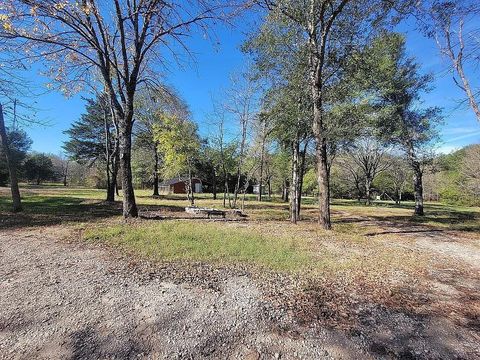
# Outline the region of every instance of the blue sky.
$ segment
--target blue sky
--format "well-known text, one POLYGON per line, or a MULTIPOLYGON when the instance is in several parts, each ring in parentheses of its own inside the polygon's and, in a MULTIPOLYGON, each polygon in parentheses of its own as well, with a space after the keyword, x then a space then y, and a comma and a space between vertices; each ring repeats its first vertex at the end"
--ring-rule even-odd
MULTIPOLYGON (((190 106, 194 119, 198 123, 202 135, 206 135, 209 129, 208 116, 212 111, 212 95, 218 98, 229 85, 230 74, 240 71, 248 60, 239 49, 246 36, 244 31, 251 26, 250 22, 240 27, 234 28, 216 27, 213 39, 206 39, 200 34, 191 37, 187 42, 195 55, 193 60, 186 57, 181 65, 173 63, 166 71, 167 83, 173 85, 190 106)), ((459 106, 459 100, 463 99, 463 94, 454 84, 450 74, 444 70, 448 64, 447 60, 440 59, 435 43, 403 25, 401 29, 407 36, 407 49, 410 55, 415 56, 425 72, 431 72, 436 75, 433 91, 424 96, 425 106, 438 106, 444 109, 445 122, 441 129, 441 139, 440 150, 445 153, 472 143, 480 143, 480 124, 476 120, 471 110, 466 106, 459 106)), ((78 94, 68 99, 56 92, 50 92, 36 98, 39 118, 48 121, 49 126, 38 126, 26 128, 33 141, 32 150, 59 154, 66 137, 62 132, 84 112, 84 102, 81 97, 87 94, 78 94)), ((33 82, 40 84, 46 80, 39 75, 37 70, 31 70, 28 75, 33 82)))

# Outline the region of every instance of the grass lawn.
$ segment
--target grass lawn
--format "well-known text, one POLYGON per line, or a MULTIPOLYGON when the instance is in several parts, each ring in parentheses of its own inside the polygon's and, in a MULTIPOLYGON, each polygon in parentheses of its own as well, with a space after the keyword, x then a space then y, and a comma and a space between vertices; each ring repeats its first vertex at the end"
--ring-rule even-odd
MULTIPOLYGON (((65 224, 74 224, 78 227, 85 228, 84 237, 89 240, 101 241, 158 261, 205 261, 213 263, 247 263, 276 270, 320 272, 352 271, 371 266, 368 274, 379 274, 394 263, 407 271, 409 267, 417 268, 410 257, 402 251, 385 246, 388 242, 389 236, 371 238, 369 234, 378 230, 378 223, 387 221, 404 226, 425 225, 435 228, 474 232, 480 230, 480 210, 476 208, 466 208, 433 203, 426 204, 426 217, 412 217, 412 203, 405 203, 399 206, 385 202, 380 202, 368 207, 349 200, 334 200, 332 206, 334 231, 327 232, 319 229, 315 222, 317 211, 313 198, 307 198, 301 213, 304 219, 297 227, 288 223, 288 205, 275 198, 262 202, 256 201, 254 196, 248 196, 244 207, 249 220, 240 223, 208 222, 198 219, 174 220, 185 215, 184 208, 188 203, 184 196, 178 195, 161 198, 152 198, 150 190, 136 190, 137 200, 141 214, 153 213, 170 216, 170 221, 139 220, 125 224, 121 217, 121 203, 107 204, 103 201, 105 194, 103 190, 64 187, 60 186, 23 186, 22 191, 25 212, 19 215, 9 212, 10 204, 8 189, 0 189, 0 228, 65 224), (365 226, 365 219, 370 219, 375 223, 365 226), (368 257, 375 254, 375 262, 368 257)), ((197 205, 222 208, 222 199, 213 200, 210 194, 198 194, 197 205)))
POLYGON ((113 225, 108 227, 96 227, 87 229, 84 234, 86 239, 105 242, 148 257, 154 260, 176 261, 181 260, 206 261, 219 264, 240 262, 254 264, 277 270, 298 270, 311 264, 312 260, 307 251, 305 242, 300 239, 286 237, 281 239, 259 233, 246 229, 234 229, 213 223, 200 224, 196 225, 188 221, 169 221, 165 222, 138 222, 130 224, 113 225))
MULTIPOLYGON (((411 263, 402 252, 385 247, 388 236, 372 238, 367 235, 380 231, 379 227, 385 222, 408 228, 421 225, 437 229, 455 230, 474 235, 480 231, 480 209, 454 206, 427 202, 424 217, 412 217, 412 203, 405 203, 399 206, 391 203, 380 202, 368 207, 349 200, 333 200, 333 231, 327 232, 319 229, 315 222, 317 211, 313 198, 306 198, 302 211, 303 220, 297 227, 288 223, 288 205, 275 198, 262 202, 257 202, 254 196, 248 196, 245 205, 245 212, 248 216, 247 221, 240 223, 208 222, 198 219, 174 220, 185 215, 184 208, 188 203, 184 196, 178 195, 161 198, 152 198, 150 190, 136 190, 137 200, 141 214, 159 214, 170 217, 172 221, 140 220, 126 224, 121 220, 121 201, 111 205, 103 202, 106 193, 102 190, 53 186, 22 186, 24 212, 20 214, 11 214, 8 188, 0 189, 0 228, 65 224, 74 224, 87 229, 84 234, 86 239, 105 242, 156 260, 170 261, 183 260, 234 263, 238 262, 254 264, 276 270, 288 270, 335 271, 339 269, 354 269, 369 263, 364 254, 376 253, 376 267, 383 268, 377 264, 392 262, 398 265, 400 259, 407 264, 411 263), (362 247, 361 253, 355 250, 362 247), (366 219, 371 222, 366 226, 366 219)), ((198 194, 197 205, 222 208, 222 199, 213 200, 210 194, 198 194)))

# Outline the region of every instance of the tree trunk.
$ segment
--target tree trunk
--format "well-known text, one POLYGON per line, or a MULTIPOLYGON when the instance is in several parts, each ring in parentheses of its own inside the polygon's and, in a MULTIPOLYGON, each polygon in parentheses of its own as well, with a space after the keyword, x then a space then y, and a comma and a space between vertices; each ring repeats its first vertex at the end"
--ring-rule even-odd
POLYGON ((237 204, 238 195, 240 188, 241 178, 241 174, 239 169, 237 172, 237 181, 234 189, 233 200, 233 207, 236 208, 237 204))
POLYGON ((319 195, 318 193, 319 216, 318 221, 320 226, 327 230, 331 229, 329 189, 328 158, 327 153, 327 140, 325 136, 325 132, 323 120, 323 109, 322 88, 321 81, 317 80, 322 78, 321 74, 317 74, 317 70, 311 73, 312 94, 313 100, 313 131, 316 142, 317 177, 319 195))
POLYGON ((115 200, 115 183, 116 179, 112 179, 112 177, 108 176, 107 183, 107 196, 106 201, 109 202, 113 203, 115 200))
POLYGON ((0 104, 0 138, 9 173, 11 194, 12 195, 13 211, 18 212, 22 211, 21 198, 18 183, 17 173, 16 169, 16 165, 10 154, 10 147, 8 141, 4 119, 3 110, 2 104, 0 104))
POLYGON ((110 166, 110 161, 111 160, 107 159, 106 167, 107 179, 107 194, 106 201, 109 202, 114 202, 115 200, 115 183, 116 179, 112 179, 111 173, 112 173, 110 166))
POLYGON ((269 177, 267 181, 268 194, 268 198, 271 199, 272 191, 271 182, 271 178, 269 177))
POLYGON ((159 178, 158 173, 159 159, 157 145, 155 142, 154 149, 154 162, 155 160, 154 167, 154 174, 153 185, 154 187, 153 192, 153 196, 159 196, 159 178))
POLYGON ((192 173, 190 167, 189 170, 189 194, 190 194, 189 198, 191 206, 194 206, 195 204, 194 193, 193 184, 192 173))
POLYGON ((420 216, 424 216, 423 195, 423 181, 422 177, 423 177, 420 164, 416 161, 414 161, 413 166, 414 173, 413 177, 414 185, 415 209, 414 214, 420 216))
POLYGON ((121 176, 123 196, 123 214, 124 218, 131 218, 138 217, 138 211, 135 198, 133 185, 131 164, 132 124, 132 118, 133 114, 125 116, 125 120, 119 117, 119 138, 120 142, 119 151, 121 171, 121 176))
POLYGON ((216 171, 214 168, 213 173, 213 190, 212 188, 213 194, 213 200, 216 200, 217 198, 217 182, 216 171))
POLYGON ((248 190, 248 185, 249 181, 247 181, 244 188, 242 200, 241 211, 244 212, 245 204, 246 194, 247 188, 248 190))
POLYGON ((367 178, 365 180, 366 201, 366 205, 369 206, 371 205, 371 180, 367 178))
POLYGON ((226 207, 226 199, 228 195, 229 207, 230 208, 232 208, 231 200, 230 195, 228 179, 228 174, 224 167, 224 186, 223 205, 225 209, 226 207))
POLYGON ((288 202, 289 200, 289 189, 290 185, 288 179, 284 179, 283 185, 283 189, 282 198, 284 202, 288 202))
POLYGON ((305 172, 306 160, 306 153, 308 145, 308 141, 306 141, 304 147, 303 151, 300 154, 301 161, 299 171, 299 181, 298 190, 297 209, 297 213, 298 217, 300 217, 301 209, 302 193, 303 189, 303 181, 305 172))
POLYGON ((448 50, 450 54, 450 57, 453 62, 455 68, 460 77, 462 82, 462 86, 459 86, 466 94, 470 106, 474 112, 476 117, 479 122, 480 120, 480 108, 477 102, 475 97, 476 95, 471 86, 464 71, 463 64, 463 52, 464 44, 462 28, 463 28, 463 21, 460 30, 458 33, 460 50, 459 50, 456 59, 454 53, 454 49, 449 44, 448 50))
POLYGON ((106 170, 107 180, 107 193, 106 202, 115 202, 115 184, 116 178, 112 180, 113 165, 112 161, 114 154, 112 155, 111 149, 110 132, 110 123, 108 119, 107 107, 105 104, 104 111, 104 121, 105 143, 106 170))
POLYGON ((290 204, 290 221, 295 224, 296 224, 299 219, 298 210, 298 203, 299 169, 299 145, 298 141, 295 141, 292 146, 292 176, 290 204))
POLYGON ((318 193, 319 209, 319 217, 318 221, 320 226, 327 230, 331 229, 330 207, 329 198, 329 187, 328 168, 327 155, 326 144, 326 140, 322 137, 317 136, 316 152, 317 164, 317 173, 318 187, 319 195, 318 193))
POLYGON ((67 185, 68 169, 68 165, 69 163, 67 159, 65 166, 64 172, 63 183, 64 187, 68 186, 67 185))
POLYGON ((263 173, 264 155, 265 141, 265 137, 263 136, 261 149, 260 166, 259 186, 259 191, 257 197, 258 202, 262 201, 262 193, 263 177, 263 173))
POLYGON ((117 181, 119 166, 118 157, 117 159, 115 154, 113 160, 110 165, 109 182, 107 185, 107 202, 114 202, 115 200, 115 196, 119 196, 118 191, 117 181))
POLYGON ((242 168, 244 159, 245 146, 247 134, 247 122, 245 118, 242 118, 242 132, 240 146, 239 156, 239 160, 237 168, 237 182, 234 191, 233 207, 236 208, 237 204, 238 194, 240 190, 242 172, 242 168))
POLYGON ((226 208, 226 197, 228 188, 228 184, 225 176, 224 186, 223 197, 223 207, 226 208))

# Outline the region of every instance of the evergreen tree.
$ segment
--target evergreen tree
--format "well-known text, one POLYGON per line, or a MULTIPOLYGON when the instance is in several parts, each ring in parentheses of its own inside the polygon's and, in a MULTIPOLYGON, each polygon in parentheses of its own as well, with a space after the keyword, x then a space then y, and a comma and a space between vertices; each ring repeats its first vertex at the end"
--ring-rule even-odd
POLYGON ((82 115, 80 119, 73 123, 70 128, 65 133, 69 136, 69 140, 64 143, 63 148, 72 160, 91 166, 99 163, 105 165, 105 170, 107 177, 107 201, 114 201, 118 170, 119 168, 118 137, 114 129, 111 113, 105 97, 101 96, 95 99, 87 99, 86 113, 82 115))
POLYGON ((36 183, 36 185, 40 185, 42 181, 54 180, 55 175, 55 171, 53 163, 49 156, 45 154, 39 153, 31 155, 26 161, 25 164, 25 176, 28 181, 36 183))

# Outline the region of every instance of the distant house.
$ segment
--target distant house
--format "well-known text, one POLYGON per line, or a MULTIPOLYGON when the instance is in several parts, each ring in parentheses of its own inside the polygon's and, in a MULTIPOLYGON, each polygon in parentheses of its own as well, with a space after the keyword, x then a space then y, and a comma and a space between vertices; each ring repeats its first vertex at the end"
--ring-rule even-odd
MULTIPOLYGON (((187 186, 189 182, 189 178, 176 178, 172 179, 166 180, 159 184, 159 192, 161 195, 178 194, 187 194, 187 186)), ((194 193, 201 193, 203 192, 201 179, 197 178, 192 178, 192 184, 194 193)))

